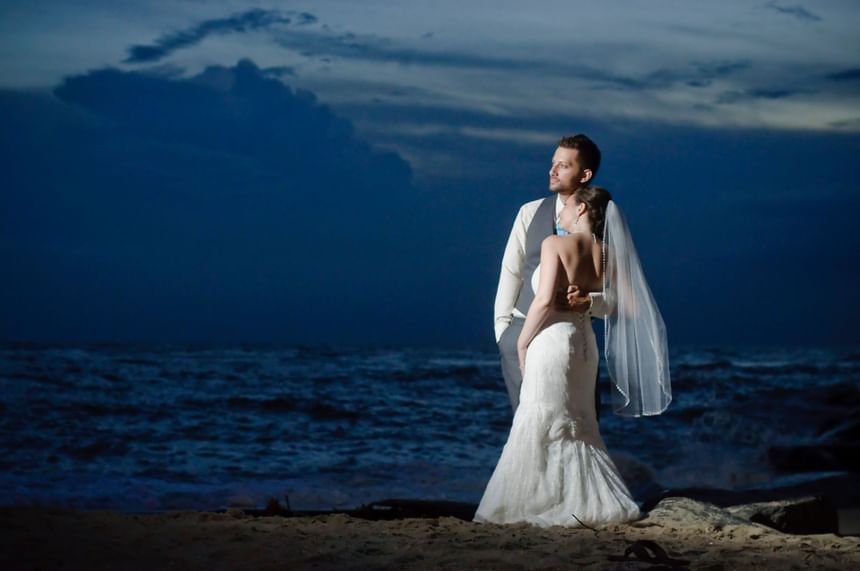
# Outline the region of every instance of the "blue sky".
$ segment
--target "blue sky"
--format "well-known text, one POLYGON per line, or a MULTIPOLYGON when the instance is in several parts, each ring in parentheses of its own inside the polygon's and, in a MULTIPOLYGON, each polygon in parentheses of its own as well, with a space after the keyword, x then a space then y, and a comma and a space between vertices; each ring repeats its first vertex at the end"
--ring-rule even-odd
POLYGON ((602 147, 605 161, 596 181, 610 189, 625 209, 673 344, 856 344, 858 273, 853 216, 860 204, 856 156, 860 146, 860 9, 852 2, 602 2, 433 2, 151 2, 130 4, 6 1, 0 11, 0 118, 4 181, 0 195, 0 262, 9 272, 0 297, 0 337, 6 339, 481 344, 492 342, 492 304, 502 250, 519 203, 546 195, 546 169, 559 136, 586 131, 602 147))

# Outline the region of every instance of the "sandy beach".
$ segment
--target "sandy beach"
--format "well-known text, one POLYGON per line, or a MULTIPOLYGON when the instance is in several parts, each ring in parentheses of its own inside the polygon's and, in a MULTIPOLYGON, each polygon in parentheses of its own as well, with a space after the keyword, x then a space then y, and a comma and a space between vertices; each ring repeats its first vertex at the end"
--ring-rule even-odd
POLYGON ((636 540, 655 540, 672 558, 690 561, 680 568, 717 570, 734 569, 860 569, 860 538, 832 534, 790 535, 739 517, 742 508, 725 508, 685 498, 665 498, 641 521, 594 530, 557 527, 542 529, 523 524, 505 526, 473 523, 452 517, 416 518, 375 521, 339 514, 304 517, 254 516, 237 509, 220 512, 177 511, 158 514, 131 514, 114 511, 80 511, 43 507, 8 507, 0 509, 0 525, 3 529, 1 568, 6 569, 370 569, 665 569, 670 567, 639 561, 613 562, 608 557, 621 555, 636 540))

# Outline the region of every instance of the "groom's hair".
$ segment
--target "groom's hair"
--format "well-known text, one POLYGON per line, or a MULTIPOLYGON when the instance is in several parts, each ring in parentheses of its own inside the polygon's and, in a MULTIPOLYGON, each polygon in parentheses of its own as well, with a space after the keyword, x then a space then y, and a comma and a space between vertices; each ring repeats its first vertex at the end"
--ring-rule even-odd
POLYGON ((578 150, 578 162, 583 169, 588 169, 592 171, 592 179, 596 176, 601 160, 601 153, 598 147, 590 138, 583 134, 578 134, 573 136, 566 136, 561 138, 558 145, 560 147, 578 150))

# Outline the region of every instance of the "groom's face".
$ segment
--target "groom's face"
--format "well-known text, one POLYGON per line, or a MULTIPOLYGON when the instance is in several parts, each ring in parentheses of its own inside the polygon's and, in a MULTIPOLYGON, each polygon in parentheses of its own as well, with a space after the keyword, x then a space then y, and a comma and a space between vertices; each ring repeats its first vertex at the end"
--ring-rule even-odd
POLYGON ((561 147, 558 147, 553 155, 551 168, 549 172, 549 191, 565 194, 572 193, 587 180, 586 176, 587 172, 581 168, 578 159, 579 150, 561 147))

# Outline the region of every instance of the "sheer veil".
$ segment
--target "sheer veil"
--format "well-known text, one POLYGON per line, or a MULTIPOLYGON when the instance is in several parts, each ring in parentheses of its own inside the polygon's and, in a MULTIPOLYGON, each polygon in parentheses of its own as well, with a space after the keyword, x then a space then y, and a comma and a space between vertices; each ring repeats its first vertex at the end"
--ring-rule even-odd
POLYGON ((664 322, 645 278, 630 232, 623 214, 613 200, 607 206, 604 233, 604 293, 607 299, 614 300, 615 309, 605 320, 605 351, 608 371, 613 383, 613 406, 615 414, 634 417, 659 414, 666 410, 672 398, 671 391, 666 330, 664 322))

